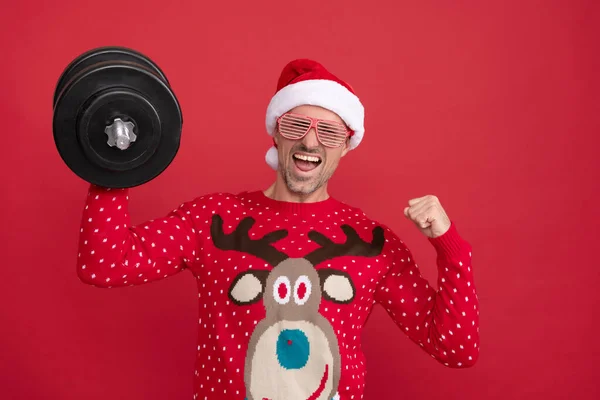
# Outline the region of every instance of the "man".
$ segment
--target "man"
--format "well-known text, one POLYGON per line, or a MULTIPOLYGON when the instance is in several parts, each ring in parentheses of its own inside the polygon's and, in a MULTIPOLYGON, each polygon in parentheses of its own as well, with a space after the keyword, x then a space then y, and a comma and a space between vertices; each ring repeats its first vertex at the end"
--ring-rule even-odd
POLYGON ((404 215, 425 235, 437 253, 438 287, 435 291, 421 275, 408 247, 386 226, 372 220, 361 211, 328 195, 327 184, 343 157, 358 146, 364 135, 364 108, 352 88, 313 60, 294 60, 284 68, 266 114, 266 127, 274 143, 265 156, 268 164, 276 170, 276 179, 268 189, 233 194, 219 193, 205 195, 184 203, 164 217, 132 226, 128 215, 128 189, 111 190, 91 185, 81 224, 78 270, 81 281, 99 287, 116 287, 156 281, 188 268, 198 281, 199 323, 194 399, 298 400, 363 399, 365 384, 365 361, 360 342, 361 331, 375 303, 382 305, 403 333, 444 366, 457 368, 473 366, 478 357, 479 312, 471 265, 471 247, 461 236, 434 195, 411 199, 404 209, 404 215))

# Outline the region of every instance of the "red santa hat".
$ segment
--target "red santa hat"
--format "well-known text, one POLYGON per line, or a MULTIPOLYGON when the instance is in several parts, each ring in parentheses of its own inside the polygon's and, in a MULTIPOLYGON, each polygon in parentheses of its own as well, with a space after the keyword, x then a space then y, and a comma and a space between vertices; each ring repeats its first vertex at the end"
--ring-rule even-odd
MULTIPOLYGON (((297 59, 287 64, 282 71, 277 85, 277 89, 267 108, 266 115, 266 127, 268 135, 273 136, 276 128, 277 120, 281 115, 298 106, 305 105, 313 105, 322 107, 337 114, 353 132, 349 144, 350 149, 356 148, 362 140, 364 133, 364 107, 351 86, 335 76, 319 63, 308 59, 297 59)), ((274 169, 278 168, 278 155, 276 147, 272 146, 266 153, 266 163, 274 169)))

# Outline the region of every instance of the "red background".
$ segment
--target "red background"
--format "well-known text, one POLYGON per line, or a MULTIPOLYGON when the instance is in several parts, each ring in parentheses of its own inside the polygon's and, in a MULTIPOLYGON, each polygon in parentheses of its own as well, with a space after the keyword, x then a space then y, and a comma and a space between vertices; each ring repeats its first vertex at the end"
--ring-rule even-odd
POLYGON ((472 245, 481 307, 481 357, 473 369, 453 370, 440 365, 407 340, 378 306, 363 335, 368 361, 366 399, 599 399, 598 257, 599 131, 600 4, 596 1, 348 1, 159 1, 45 2, 23 1, 17 6, 4 0, 0 17, 0 113, 2 124, 1 250, 3 257, 0 285, 0 397, 4 399, 191 399, 197 310, 195 282, 188 273, 141 287, 103 290, 80 284, 75 272, 78 227, 87 186, 65 167, 54 148, 51 126, 51 102, 55 83, 64 66, 79 53, 98 45, 126 45, 145 52, 162 66, 182 104, 185 120, 181 150, 169 169, 155 180, 132 191, 131 208, 134 223, 162 215, 180 202, 202 193, 264 188, 275 178, 263 160, 270 141, 264 130, 264 112, 282 66, 294 57, 312 57, 352 84, 367 107, 365 142, 345 159, 331 183, 331 193, 390 225, 409 244, 427 278, 436 281, 434 250, 401 213, 409 198, 435 193, 472 245))

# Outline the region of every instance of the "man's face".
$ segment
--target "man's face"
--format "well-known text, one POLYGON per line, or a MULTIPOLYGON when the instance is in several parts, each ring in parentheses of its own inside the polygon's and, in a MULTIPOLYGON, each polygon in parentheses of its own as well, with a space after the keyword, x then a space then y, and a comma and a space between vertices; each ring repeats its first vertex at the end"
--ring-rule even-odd
MULTIPOLYGON (((292 140, 282 137, 278 129, 274 137, 278 149, 279 163, 279 172, 291 192, 302 194, 310 194, 325 184, 333 174, 338 165, 340 160, 348 151, 349 140, 347 139, 341 147, 334 148, 323 146, 318 140, 314 126, 302 139, 292 140), (304 159, 308 156, 309 160, 304 159)), ((343 123, 342 119, 335 113, 321 107, 305 105, 294 108, 290 112, 316 118, 329 120, 343 123)))

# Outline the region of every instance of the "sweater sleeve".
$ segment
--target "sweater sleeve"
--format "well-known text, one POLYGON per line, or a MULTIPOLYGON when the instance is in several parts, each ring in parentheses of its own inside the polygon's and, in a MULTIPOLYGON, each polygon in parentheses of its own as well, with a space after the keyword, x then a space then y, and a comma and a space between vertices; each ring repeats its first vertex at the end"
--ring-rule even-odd
POLYGON ((443 236, 429 239, 437 254, 438 287, 436 291, 421 274, 411 252, 399 238, 388 230, 389 235, 387 244, 390 250, 385 255, 391 267, 376 289, 375 300, 384 307, 397 326, 414 342, 438 361, 448 367, 461 368, 472 366, 477 360, 479 352, 479 307, 471 261, 472 257, 470 244, 460 237, 453 222, 450 228, 443 236))
POLYGON ((187 204, 183 204, 163 217, 132 226, 130 220, 128 205, 128 189, 109 189, 91 185, 85 202, 79 234, 78 253, 76 266, 78 276, 83 283, 106 288, 137 285, 158 280, 177 273, 185 268, 186 262, 196 255, 196 245, 195 230, 188 216, 187 204))

